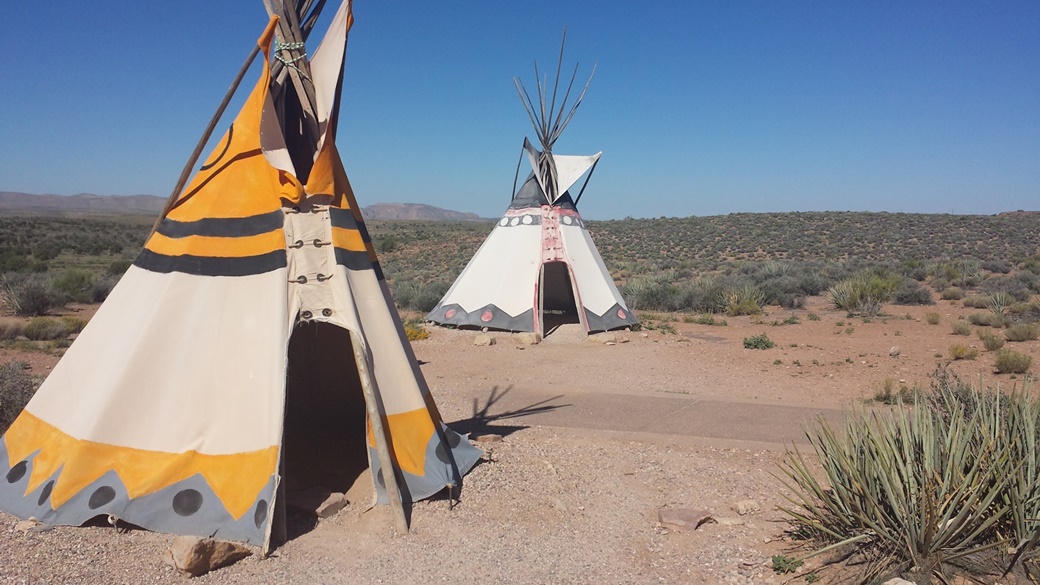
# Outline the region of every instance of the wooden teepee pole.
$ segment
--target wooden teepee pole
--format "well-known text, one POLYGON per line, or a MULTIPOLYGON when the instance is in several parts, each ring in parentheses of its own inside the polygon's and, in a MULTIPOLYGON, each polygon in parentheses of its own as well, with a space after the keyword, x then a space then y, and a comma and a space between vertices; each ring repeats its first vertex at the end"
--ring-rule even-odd
POLYGON ((387 431, 383 424, 382 416, 379 410, 367 358, 364 351, 360 338, 355 332, 351 331, 350 336, 356 365, 366 404, 367 412, 375 440, 377 453, 388 499, 394 515, 394 526, 399 534, 406 534, 409 529, 395 467, 389 452, 387 431))
POLYGON ((186 183, 202 151, 244 77, 260 50, 259 43, 253 48, 243 64, 206 128, 179 177, 177 182, 162 211, 154 223, 146 241, 152 236, 175 203, 186 183))

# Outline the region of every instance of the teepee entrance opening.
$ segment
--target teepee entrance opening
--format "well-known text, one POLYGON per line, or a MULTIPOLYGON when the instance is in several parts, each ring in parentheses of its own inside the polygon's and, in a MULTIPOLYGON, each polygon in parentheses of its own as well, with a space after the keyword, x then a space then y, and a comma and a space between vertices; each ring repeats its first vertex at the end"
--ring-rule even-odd
POLYGON ((369 466, 367 446, 366 407, 349 332, 341 327, 322 322, 308 322, 296 326, 289 341, 284 435, 283 468, 288 506, 305 510, 315 497, 350 492, 353 486, 372 488, 367 472, 369 466))
POLYGON ((575 296, 573 282, 569 268, 565 262, 549 262, 543 264, 541 268, 539 287, 539 308, 541 319, 543 335, 549 335, 562 324, 583 323, 575 296))

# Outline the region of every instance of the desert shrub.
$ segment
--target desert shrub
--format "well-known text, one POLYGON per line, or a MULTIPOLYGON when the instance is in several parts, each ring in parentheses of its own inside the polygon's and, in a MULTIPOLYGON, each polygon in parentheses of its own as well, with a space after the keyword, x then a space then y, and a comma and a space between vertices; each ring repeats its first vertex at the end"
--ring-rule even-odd
POLYGON ((995 276, 982 281, 979 287, 979 290, 992 296, 1001 293, 1018 301, 1026 301, 1032 296, 1028 286, 1019 279, 1006 276, 995 276))
POLYGON ((859 314, 865 316, 874 316, 879 315, 883 304, 889 301, 895 291, 902 283, 902 277, 893 273, 883 270, 872 270, 862 272, 840 281, 829 289, 828 293, 831 301, 837 308, 844 310, 850 315, 859 314))
POLYGON ((993 273, 1006 274, 1010 272, 1013 266, 1007 261, 999 259, 990 259, 988 260, 983 260, 981 264, 982 269, 993 273))
POLYGON ((777 305, 786 308, 800 308, 804 307, 806 295, 801 289, 799 281, 795 277, 786 275, 767 280, 757 285, 762 294, 762 304, 777 305))
POLYGON ((995 368, 1000 373, 1022 374, 1029 370, 1032 362, 1032 358, 1025 354, 1008 349, 999 349, 995 355, 995 368))
POLYGON ((957 335, 970 335, 972 331, 971 324, 966 321, 959 320, 954 322, 951 326, 953 333, 957 335))
POLYGON ((798 536, 816 550, 800 558, 835 549, 849 568, 862 570, 856 582, 882 582, 883 576, 906 572, 920 583, 954 568, 977 576, 993 566, 986 563, 1000 556, 987 553, 1001 546, 1027 550, 1040 512, 1040 468, 1037 464, 1040 423, 1040 401, 1026 393, 1008 396, 964 386, 948 375, 937 378, 929 395, 916 400, 914 407, 881 411, 860 410, 847 413, 843 430, 836 430, 822 417, 806 431, 819 463, 790 447, 781 466, 783 482, 792 495, 786 496, 791 505, 781 507, 798 536))
POLYGON ((434 308, 450 287, 450 284, 440 281, 424 284, 409 280, 402 282, 395 283, 393 290, 395 302, 400 309, 413 310, 426 313, 434 308))
POLYGON ((679 299, 678 304, 682 309, 702 313, 709 313, 719 310, 719 299, 723 296, 726 286, 720 279, 713 277, 703 277, 681 284, 679 288, 679 299))
POLYGON ((52 280, 51 285, 53 289, 63 296, 66 300, 81 303, 88 303, 93 301, 93 291, 97 280, 95 276, 88 271, 80 269, 71 269, 66 271, 52 280))
POLYGON ((941 317, 939 313, 934 312, 930 312, 925 314, 925 321, 930 325, 938 325, 941 321, 941 317))
POLYGON ((414 341, 423 340, 429 338, 429 334, 425 327, 421 324, 404 324, 404 330, 409 341, 414 341))
POLYGON ((696 316, 685 315, 682 322, 702 325, 715 326, 727 326, 728 324, 725 320, 717 318, 714 314, 707 313, 696 316))
POLYGON ((0 299, 8 310, 19 316, 37 316, 45 314, 64 305, 65 301, 64 296, 52 287, 50 279, 42 275, 33 274, 29 275, 0 275, 0 299))
POLYGON ((680 292, 680 288, 666 276, 656 276, 633 279, 622 288, 622 295, 633 310, 651 310, 672 311, 678 309, 680 292))
POLYGON ((987 308, 988 295, 974 294, 968 296, 963 299, 963 306, 972 308, 983 309, 987 308))
POLYGON ((887 405, 906 404, 913 404, 920 393, 920 390, 916 388, 911 388, 904 384, 896 385, 896 380, 889 378, 885 378, 882 382, 872 398, 866 402, 878 403, 887 405))
POLYGON ((978 356, 978 349, 961 344, 955 344, 950 346, 949 351, 951 359, 956 360, 975 360, 978 356))
POLYGON ((7 318, 0 317, 0 340, 9 340, 14 339, 23 334, 25 323, 19 319, 7 318))
POLYGON ((81 332, 88 322, 85 319, 71 315, 64 315, 58 318, 70 329, 70 333, 77 333, 81 332))
POLYGON ((1012 342, 1018 342, 1036 340, 1040 334, 1040 325, 1033 323, 1018 323, 1008 327, 1004 332, 1006 339, 1012 342))
POLYGON ((999 314, 991 313, 972 313, 967 316, 967 320, 972 324, 978 326, 983 326, 999 328, 1004 327, 1006 323, 1005 317, 999 314))
POLYGON ((775 342, 769 339, 765 333, 764 333, 743 339, 743 345, 745 349, 762 349, 762 350, 771 348, 775 346, 775 342))
POLYGON ((763 297, 761 291, 753 285, 747 285, 737 288, 732 288, 725 291, 719 301, 719 308, 729 316, 754 315, 760 314, 762 309, 763 297))
POLYGON ((955 286, 951 286, 942 290, 940 294, 940 298, 944 300, 960 300, 964 298, 964 291, 960 288, 955 286))
POLYGON ((121 276, 108 274, 98 278, 95 283, 91 292, 91 298, 93 303, 101 303, 105 301, 121 278, 121 276))
POLYGON ((63 339, 73 332, 73 327, 66 321, 60 318, 46 317, 34 317, 25 327, 24 334, 28 339, 36 341, 63 339))
POLYGON ((120 260, 117 260, 110 263, 106 270, 106 275, 121 276, 129 269, 133 262, 127 259, 120 260))
POLYGON ((0 365, 0 433, 5 432, 21 412, 32 397, 36 390, 38 383, 27 372, 28 365, 23 362, 9 362, 0 365))
POLYGON ((902 283, 894 292, 892 298, 892 302, 897 305, 911 306, 924 305, 934 305, 935 301, 930 290, 917 281, 907 277, 902 283))
POLYGON ((1005 343, 1004 337, 988 332, 978 330, 978 337, 987 351, 995 351, 1002 348, 1005 343))

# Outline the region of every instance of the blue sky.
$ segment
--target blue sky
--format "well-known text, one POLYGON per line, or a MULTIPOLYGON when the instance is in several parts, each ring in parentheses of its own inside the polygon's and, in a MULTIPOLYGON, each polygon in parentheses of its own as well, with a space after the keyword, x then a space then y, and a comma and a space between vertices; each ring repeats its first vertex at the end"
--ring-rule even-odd
MULTIPOLYGON (((358 0, 347 53, 339 147, 360 203, 418 202, 495 218, 506 208, 523 137, 535 137, 511 82, 514 75, 533 88, 535 60, 543 70, 553 70, 563 28, 567 26, 566 68, 578 63, 581 81, 599 64, 586 99, 554 149, 559 154, 605 153, 581 202, 583 216, 593 219, 724 214, 734 212, 841 210, 986 214, 1040 206, 1040 3, 1033 0, 983 2, 810 2, 806 1, 668 2, 450 0, 446 2, 358 0)), ((262 2, 55 1, 44 3, 17 2, 4 7, 6 57, 0 87, 0 191, 168 195, 191 150, 266 21, 262 2)), ((233 116, 229 113, 215 134, 219 137, 233 116)))

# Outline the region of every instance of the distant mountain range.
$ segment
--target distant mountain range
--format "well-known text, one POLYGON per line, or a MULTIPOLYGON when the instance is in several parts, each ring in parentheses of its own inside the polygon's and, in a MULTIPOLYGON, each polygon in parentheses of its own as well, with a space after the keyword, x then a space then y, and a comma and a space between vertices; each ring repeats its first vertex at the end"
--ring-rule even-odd
MULTIPOLYGON (((0 191, 0 213, 61 214, 132 214, 153 215, 161 213, 167 198, 151 195, 131 195, 127 196, 80 194, 73 195, 33 194, 0 191)), ((439 221, 486 221, 475 214, 449 210, 422 204, 396 203, 380 203, 362 208, 363 217, 370 220, 416 220, 439 221)))

